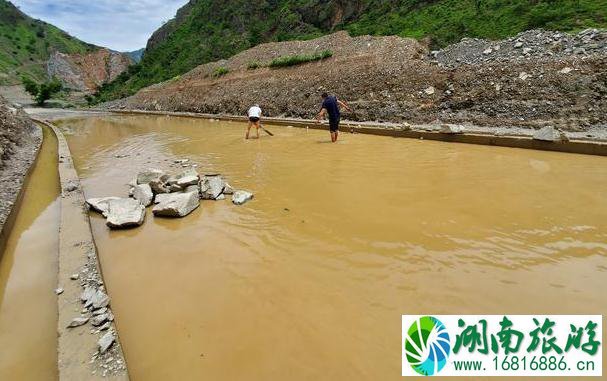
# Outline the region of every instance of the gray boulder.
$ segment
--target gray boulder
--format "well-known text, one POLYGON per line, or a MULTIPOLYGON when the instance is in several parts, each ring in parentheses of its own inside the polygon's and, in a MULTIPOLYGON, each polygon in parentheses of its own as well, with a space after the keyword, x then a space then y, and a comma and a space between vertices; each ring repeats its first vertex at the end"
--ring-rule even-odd
POLYGON ((164 183, 160 177, 149 182, 149 184, 154 194, 170 193, 170 189, 165 182, 164 183))
POLYGON ((232 196, 232 202, 237 205, 241 205, 252 199, 254 197, 253 193, 246 191, 242 190, 238 190, 237 192, 236 190, 232 196))
POLYGON ((136 185, 133 189, 133 197, 141 203, 145 207, 149 206, 152 202, 154 196, 151 188, 149 184, 142 184, 136 185))
POLYGON ((219 175, 206 175, 201 179, 200 184, 200 194, 202 199, 210 200, 214 200, 218 197, 223 193, 225 185, 223 178, 219 175))
POLYGON ((152 181, 156 179, 158 179, 165 175, 165 174, 162 170, 154 169, 148 169, 137 174, 137 184, 148 184, 152 181))
POLYGON ((191 185, 186 187, 183 191, 185 193, 196 193, 198 196, 199 192, 199 188, 198 184, 194 185, 191 185))
POLYGON ((154 216, 175 217, 183 217, 189 214, 199 206, 199 198, 197 194, 193 193, 175 193, 165 196, 153 209, 154 216))
POLYGON ((557 129, 552 126, 547 126, 537 131, 533 135, 533 139, 535 140, 551 142, 559 142, 568 141, 567 136, 561 131, 557 129))
POLYGON ((109 202, 113 200, 119 200, 119 197, 103 197, 101 198, 91 198, 86 200, 86 202, 92 210, 101 213, 106 218, 109 210, 109 202))
POLYGON ((145 208, 140 202, 134 199, 126 198, 120 198, 115 200, 110 200, 108 209, 106 225, 114 229, 118 229, 134 227, 143 224, 145 216, 145 208))
POLYGON ((199 176, 187 175, 189 176, 184 176, 179 178, 177 182, 177 184, 181 187, 186 187, 190 185, 193 185, 198 184, 199 180, 199 176))
POLYGON ((169 193, 165 194, 157 194, 154 199, 154 204, 158 204, 161 203, 169 198, 170 198, 171 194, 167 194, 169 193))

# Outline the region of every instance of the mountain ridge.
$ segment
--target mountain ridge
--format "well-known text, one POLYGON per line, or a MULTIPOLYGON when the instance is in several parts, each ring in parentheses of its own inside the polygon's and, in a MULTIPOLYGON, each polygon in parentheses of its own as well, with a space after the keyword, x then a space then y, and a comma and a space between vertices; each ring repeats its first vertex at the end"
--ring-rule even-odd
POLYGON ((340 30, 346 30, 352 35, 394 35, 424 39, 430 46, 441 47, 467 37, 498 39, 512 36, 522 31, 535 28, 568 31, 580 30, 590 27, 607 27, 607 2, 587 0, 554 0, 550 1, 504 0, 351 0, 248 0, 191 0, 177 11, 176 16, 156 31, 148 42, 145 55, 140 64, 121 76, 114 82, 101 88, 97 98, 100 102, 132 95, 141 88, 181 75, 201 64, 226 58, 264 42, 311 39, 340 30))

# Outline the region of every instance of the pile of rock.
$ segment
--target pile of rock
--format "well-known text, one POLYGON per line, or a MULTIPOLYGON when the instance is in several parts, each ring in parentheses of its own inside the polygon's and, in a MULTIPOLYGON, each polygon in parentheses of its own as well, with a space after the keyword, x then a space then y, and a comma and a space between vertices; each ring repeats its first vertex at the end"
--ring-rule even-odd
POLYGON ((153 205, 152 212, 155 216, 168 217, 185 217, 200 206, 200 200, 224 200, 228 194, 232 196, 232 202, 237 205, 241 205, 253 198, 253 193, 243 190, 235 191, 223 178, 220 174, 212 174, 200 176, 195 169, 190 168, 176 175, 171 175, 157 169, 150 169, 140 172, 130 184, 130 198, 108 197, 87 199, 87 204, 94 210, 102 214, 107 220, 106 225, 113 229, 118 229, 134 227, 142 225, 144 221, 147 207, 153 205))
MULTIPOLYGON (((81 295, 80 299, 83 304, 83 308, 79 316, 72 319, 66 328, 74 328, 83 326, 90 322, 92 326, 91 334, 105 332, 98 342, 98 348, 99 354, 104 354, 112 345, 116 339, 116 334, 112 324, 114 320, 114 316, 109 307, 110 299, 106 293, 103 285, 95 279, 89 279, 81 295)), ((78 280, 80 274, 75 274, 70 278, 73 280, 78 280)))
POLYGON ((586 55, 596 53, 607 54, 607 30, 588 29, 576 34, 571 34, 555 31, 548 31, 540 29, 536 29, 523 32, 509 39, 497 41, 469 38, 462 39, 459 43, 451 45, 440 51, 433 51, 431 54, 441 66, 450 67, 456 67, 462 65, 471 65, 492 62, 508 62, 514 60, 535 60, 543 58, 556 58, 577 55, 586 55))

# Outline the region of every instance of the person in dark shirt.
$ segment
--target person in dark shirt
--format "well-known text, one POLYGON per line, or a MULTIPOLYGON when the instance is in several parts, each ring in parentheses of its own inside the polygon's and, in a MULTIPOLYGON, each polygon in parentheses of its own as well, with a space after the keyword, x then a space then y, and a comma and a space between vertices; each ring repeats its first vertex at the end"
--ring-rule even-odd
POLYGON ((336 143, 338 136, 339 131, 340 113, 340 106, 344 108, 349 111, 352 111, 350 107, 344 102, 340 100, 335 96, 324 93, 323 92, 322 97, 323 101, 321 107, 321 109, 317 117, 317 123, 320 123, 321 120, 327 113, 329 121, 329 128, 331 136, 331 141, 336 143))

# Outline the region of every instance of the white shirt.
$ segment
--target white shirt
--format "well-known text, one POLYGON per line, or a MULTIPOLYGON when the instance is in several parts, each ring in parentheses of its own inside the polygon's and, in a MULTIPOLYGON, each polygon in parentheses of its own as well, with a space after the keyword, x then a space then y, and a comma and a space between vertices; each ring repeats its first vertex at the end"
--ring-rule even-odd
POLYGON ((248 117, 252 117, 261 118, 262 111, 260 107, 254 106, 252 106, 248 111, 248 117))

